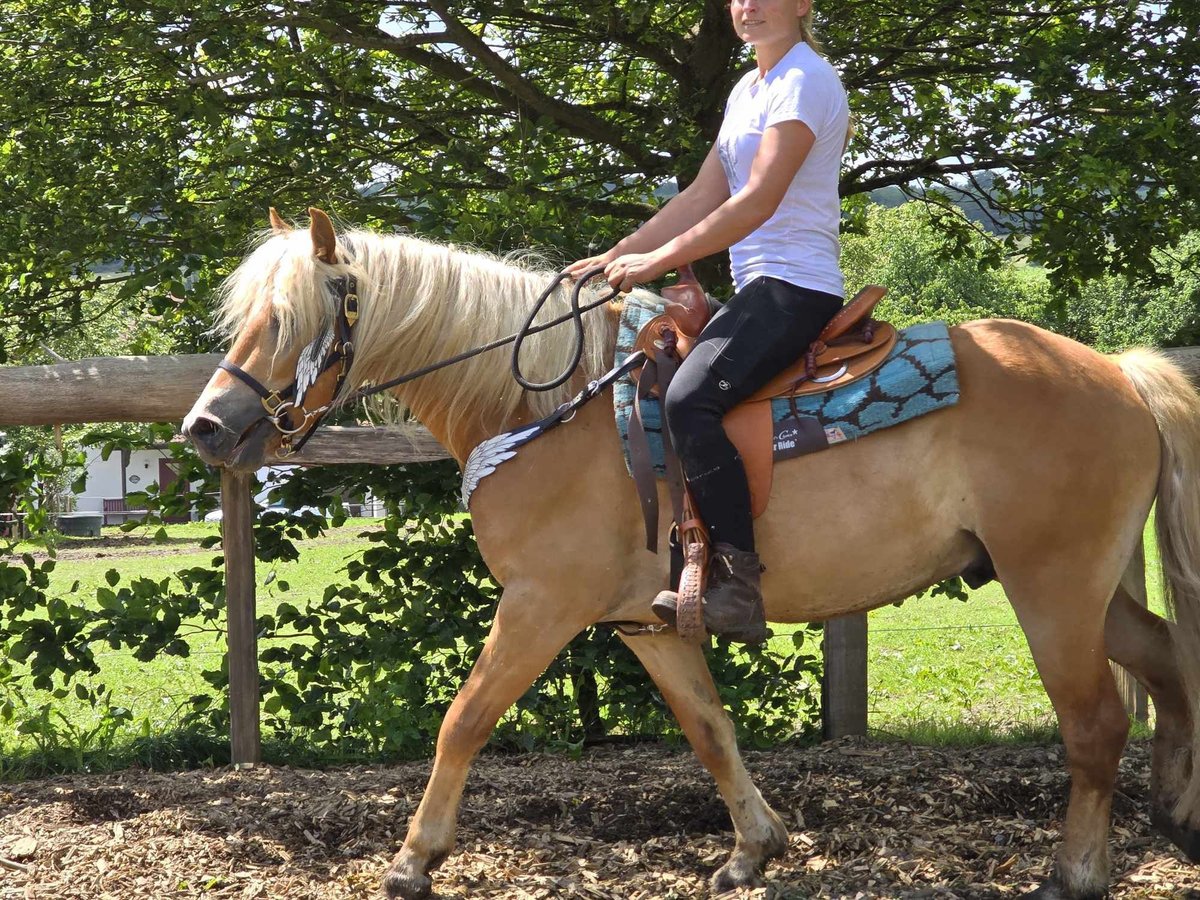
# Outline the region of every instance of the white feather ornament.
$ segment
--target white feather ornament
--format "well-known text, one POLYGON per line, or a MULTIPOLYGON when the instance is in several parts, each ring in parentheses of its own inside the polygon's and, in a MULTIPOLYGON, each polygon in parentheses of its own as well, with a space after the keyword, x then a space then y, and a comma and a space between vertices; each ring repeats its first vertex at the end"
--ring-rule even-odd
POLYGON ((334 333, 332 327, 327 327, 325 331, 304 348, 300 353, 296 368, 296 388, 295 403, 299 405, 307 391, 317 380, 321 373, 321 368, 329 354, 329 350, 334 338, 334 333))
POLYGON ((516 431, 502 433, 479 444, 470 454, 464 468, 462 483, 462 504, 464 509, 469 509, 469 498, 483 478, 490 474, 503 462, 515 456, 518 448, 538 436, 545 430, 540 422, 516 431))

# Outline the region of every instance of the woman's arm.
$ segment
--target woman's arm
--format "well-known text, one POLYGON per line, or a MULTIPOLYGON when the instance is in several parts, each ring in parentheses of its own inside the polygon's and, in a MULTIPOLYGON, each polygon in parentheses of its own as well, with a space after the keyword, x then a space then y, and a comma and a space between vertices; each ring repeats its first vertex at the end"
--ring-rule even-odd
POLYGON ((765 130, 745 188, 716 207, 699 221, 652 249, 630 252, 612 259, 606 264, 605 275, 612 286, 628 290, 638 283, 650 281, 673 269, 729 247, 748 236, 774 214, 815 142, 815 135, 808 126, 797 120, 788 120, 771 126, 765 130))
POLYGON ((566 269, 576 276, 589 269, 605 265, 620 255, 653 250, 696 225, 729 198, 728 183, 722 168, 715 144, 707 155, 696 177, 688 187, 674 197, 657 213, 636 231, 619 242, 605 253, 575 262, 566 269))

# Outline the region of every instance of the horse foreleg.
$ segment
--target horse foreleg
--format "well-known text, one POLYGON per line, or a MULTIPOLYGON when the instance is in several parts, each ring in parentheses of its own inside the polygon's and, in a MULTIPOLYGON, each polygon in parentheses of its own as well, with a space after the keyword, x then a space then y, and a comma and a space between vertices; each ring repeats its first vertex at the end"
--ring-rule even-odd
POLYGON ((567 615, 567 603, 550 610, 531 592, 506 588, 488 637, 468 679, 450 707, 439 730, 435 760, 426 791, 411 822, 403 847, 396 855, 384 879, 384 889, 389 899, 418 900, 429 896, 433 885, 428 873, 443 861, 454 846, 457 812, 471 760, 486 741, 502 714, 525 692, 563 647, 591 621, 579 619, 580 603, 567 615))
MULTIPOLYGON (((1195 862, 1200 862, 1200 829, 1191 826, 1186 815, 1176 816, 1175 805, 1187 785, 1193 763, 1191 751, 1191 716, 1186 692, 1176 659, 1169 623, 1140 605, 1122 583, 1110 604, 1105 626, 1105 637, 1109 657, 1127 669, 1149 693, 1155 708, 1155 725, 1151 773, 1152 823, 1195 862)), ((1142 574, 1139 567, 1134 575, 1142 574)))
POLYGON ((784 854, 787 848, 787 833, 782 821, 767 804, 747 773, 737 748, 733 726, 720 700, 701 649, 681 641, 673 632, 621 637, 638 657, 662 693, 701 762, 712 775, 729 809, 736 835, 735 849, 726 864, 713 875, 712 883, 713 893, 721 893, 742 886, 760 885, 766 861, 784 854))

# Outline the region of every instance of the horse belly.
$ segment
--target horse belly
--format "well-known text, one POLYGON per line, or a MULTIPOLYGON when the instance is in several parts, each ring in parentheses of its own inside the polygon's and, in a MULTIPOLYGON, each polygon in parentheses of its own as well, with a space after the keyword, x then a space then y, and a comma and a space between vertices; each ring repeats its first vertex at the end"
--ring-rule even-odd
POLYGON ((962 489, 960 455, 956 452, 959 412, 954 406, 850 443, 776 465, 768 509, 756 523, 756 539, 765 567, 763 590, 769 620, 785 622, 810 621, 867 610, 904 598, 915 591, 962 571, 980 553, 980 545, 971 533, 970 506, 962 489))

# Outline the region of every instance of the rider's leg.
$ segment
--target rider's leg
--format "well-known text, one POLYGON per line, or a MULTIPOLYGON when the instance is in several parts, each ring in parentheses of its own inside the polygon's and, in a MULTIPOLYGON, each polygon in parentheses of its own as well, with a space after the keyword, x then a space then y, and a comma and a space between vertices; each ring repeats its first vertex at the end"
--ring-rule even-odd
MULTIPOLYGON (((801 288, 773 278, 759 278, 751 282, 714 316, 675 375, 663 404, 670 437, 680 458, 693 501, 710 534, 717 556, 709 589, 705 595, 705 622, 711 632, 724 633, 735 639, 756 642, 765 637, 759 581, 760 566, 755 550, 749 489, 740 455, 725 433, 722 423, 725 413, 798 358, 842 305, 840 297, 801 288)), ((657 599, 654 609, 669 620, 674 609, 670 596, 657 599)))

